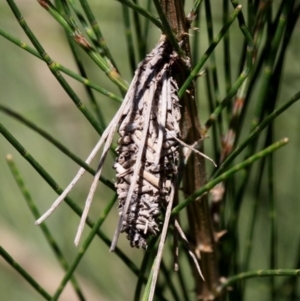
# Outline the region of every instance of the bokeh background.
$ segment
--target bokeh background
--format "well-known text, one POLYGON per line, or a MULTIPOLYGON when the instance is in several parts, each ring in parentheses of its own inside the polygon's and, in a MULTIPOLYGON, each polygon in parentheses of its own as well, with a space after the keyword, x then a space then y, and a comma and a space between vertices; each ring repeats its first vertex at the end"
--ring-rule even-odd
MULTIPOLYGON (((98 139, 98 135, 68 97, 44 63, 0 36, 0 102, 37 124, 82 158, 86 158, 98 139)), ((12 154, 31 195, 41 212, 45 211, 56 198, 56 194, 48 185, 12 146, 1 135, 0 140, 0 244, 44 287, 50 292, 54 291, 64 275, 39 228, 34 225, 34 220, 10 172, 5 159, 7 154, 12 154)), ((275 193, 278 223, 278 268, 295 268, 300 235, 299 219, 300 213, 300 103, 296 103, 286 112, 278 118, 275 124, 275 138, 289 137, 290 143, 275 154, 275 193)), ((131 300, 137 279, 132 273, 114 253, 110 253, 107 246, 99 239, 95 239, 81 263, 76 274, 83 285, 87 300, 131 300)), ((0 121, 7 128, 63 188, 67 185, 78 169, 77 165, 37 134, 6 114, 0 111, 0 121)), ((37 2, 15 0, 29 25, 53 60, 57 61, 76 72, 76 68, 66 41, 63 30, 37 2)), ((122 19, 122 5, 116 1, 106 0, 98 1, 94 0, 90 2, 111 51, 124 78, 129 82, 132 76, 129 66, 122 19)), ((63 203, 46 222, 70 263, 78 251, 72 243, 80 219, 63 203)), ((38 301, 42 298, 4 261, 0 258, 0 300, 38 301)), ((298 91, 300 87, 300 25, 298 21, 286 59, 284 74, 281 85, 279 105, 298 91)), ((268 254, 268 211, 265 205, 267 201, 262 198, 255 231, 254 252, 251 261, 251 269, 267 268, 268 254)), ((25 41, 30 43, 4 0, 0 0, 0 28, 25 41)), ((254 167, 247 192, 248 201, 244 203, 241 217, 240 243, 244 245, 243 236, 247 232, 248 219, 248 211, 255 195, 253 189, 257 171, 254 167)), ((242 36, 236 23, 230 28, 234 79, 238 76, 238 65, 242 43, 242 36)), ((118 94, 117 90, 87 56, 83 55, 90 79, 105 88, 118 94)), ((100 184, 90 212, 91 217, 96 219, 113 194, 108 188, 100 184)), ((251 280, 246 299, 267 300, 268 286, 264 280, 251 280)), ((92 179, 87 173, 70 194, 76 201, 82 208, 92 179)), ((198 98, 200 118, 202 123, 209 117, 207 106, 204 81, 200 78, 198 82, 198 98)), ((108 123, 119 105, 103 95, 97 94, 97 100, 105 112, 105 118, 108 123)), ((129 248, 125 237, 121 236, 118 246, 139 266, 143 256, 143 251, 129 248)), ((117 209, 111 212, 101 229, 111 238, 117 223, 117 209)), ((196 34, 200 36, 200 56, 209 46, 204 21, 199 30, 192 32, 191 41, 196 34)), ((83 86, 68 77, 69 82, 85 104, 90 109, 83 86)), ((114 180, 113 160, 110 155, 103 174, 107 179, 114 180)), ((151 25, 148 50, 154 46, 160 34, 157 28, 151 25)), ((213 9, 215 33, 221 28, 221 13, 216 5, 213 9)), ((70 286, 62 295, 60 300, 77 300, 70 286)), ((223 64, 222 44, 216 48, 217 63, 223 64)), ((209 138, 206 143, 207 155, 212 154, 209 138)), ((249 128, 251 119, 245 121, 249 128)))

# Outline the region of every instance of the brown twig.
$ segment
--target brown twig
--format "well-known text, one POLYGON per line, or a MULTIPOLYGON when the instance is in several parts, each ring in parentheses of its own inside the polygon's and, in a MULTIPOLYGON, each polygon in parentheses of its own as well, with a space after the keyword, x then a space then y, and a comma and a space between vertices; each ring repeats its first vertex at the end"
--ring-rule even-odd
MULTIPOLYGON (((208 300, 213 298, 215 290, 219 283, 219 275, 217 265, 217 252, 213 228, 208 205, 208 199, 206 194, 188 206, 187 211, 190 231, 190 235, 194 248, 194 252, 201 261, 201 268, 206 282, 201 279, 194 266, 194 271, 198 300, 208 300)), ((191 145, 196 141, 202 141, 200 126, 195 99, 195 91, 193 86, 191 86, 188 93, 186 93, 181 100, 182 111, 181 128, 181 136, 185 143, 191 145)), ((190 58, 190 49, 188 33, 189 23, 186 19, 184 13, 183 4, 181 0, 162 0, 162 6, 173 31, 177 33, 177 37, 182 37, 182 46, 187 57, 190 58)), ((185 167, 183 181, 183 191, 187 197, 206 183, 205 159, 192 153, 185 167)), ((179 87, 188 76, 189 66, 183 63, 182 68, 178 73, 179 75, 176 79, 179 87)), ((203 153, 203 144, 201 150, 203 153)))

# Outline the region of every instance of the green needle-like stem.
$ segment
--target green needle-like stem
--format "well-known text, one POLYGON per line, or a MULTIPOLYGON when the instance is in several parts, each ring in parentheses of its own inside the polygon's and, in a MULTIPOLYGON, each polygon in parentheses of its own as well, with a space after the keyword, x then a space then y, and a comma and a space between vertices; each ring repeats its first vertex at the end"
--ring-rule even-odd
POLYGON ((13 0, 7 0, 7 1, 13 12, 16 18, 26 34, 31 41, 34 46, 49 68, 52 73, 70 97, 81 112, 88 120, 95 129, 101 136, 102 130, 98 123, 95 119, 86 108, 81 101, 77 95, 61 74, 57 68, 55 63, 46 52, 29 27, 20 12, 18 8, 13 0))
MULTIPOLYGON (((88 86, 99 92, 104 95, 118 102, 122 102, 122 98, 107 90, 97 85, 86 78, 83 77, 79 75, 73 71, 60 64, 59 62, 55 62, 56 68, 60 71, 66 74, 76 80, 82 83, 86 86, 88 86)), ((40 59, 43 60, 42 56, 34 49, 27 44, 23 42, 4 31, 0 29, 0 35, 1 35, 8 40, 21 48, 35 56, 40 59)))
POLYGON ((257 160, 275 151, 280 148, 286 144, 287 144, 288 140, 289 139, 285 138, 273 144, 269 147, 255 154, 246 160, 230 169, 226 172, 225 172, 218 177, 213 180, 212 180, 205 185, 203 187, 196 191, 190 196, 178 205, 172 210, 172 214, 177 214, 183 209, 190 203, 202 195, 210 190, 217 184, 227 179, 237 172, 243 169, 252 164, 257 160))
POLYGON ((129 8, 127 6, 123 5, 122 7, 123 17, 123 21, 124 25, 126 42, 127 46, 128 54, 128 58, 132 75, 134 75, 137 65, 135 59, 135 53, 134 44, 133 35, 131 27, 131 21, 129 12, 129 8))
POLYGON ((149 20, 160 29, 163 31, 163 26, 159 20, 154 16, 149 13, 149 12, 133 2, 134 1, 124 0, 116 0, 121 3, 127 6, 132 9, 136 12, 142 15, 149 20))
MULTIPOLYGON (((96 46, 100 47, 104 52, 104 55, 109 59, 111 64, 118 70, 118 69, 114 60, 107 45, 106 41, 103 35, 99 25, 89 4, 88 1, 84 0, 80 0, 81 5, 94 32, 97 40, 95 41, 97 42, 96 46)), ((74 3, 74 0, 68 0, 69 2, 74 3)))
POLYGON ((181 98, 190 85, 194 79, 198 76, 201 69, 215 48, 219 43, 233 22, 240 12, 242 7, 238 6, 231 15, 227 23, 226 23, 210 45, 204 54, 194 68, 190 73, 189 77, 186 80, 181 87, 178 93, 179 97, 181 98))
POLYGON ((10 256, 2 246, 0 246, 0 256, 2 256, 4 260, 18 272, 34 289, 47 300, 51 300, 51 296, 31 277, 11 256, 10 256))
POLYGON ((226 288, 232 285, 238 281, 242 281, 243 280, 252 278, 269 277, 288 276, 292 276, 299 277, 300 275, 300 270, 294 269, 278 269, 274 270, 260 270, 245 272, 239 274, 235 276, 231 277, 226 280, 218 287, 218 291, 219 293, 223 291, 226 288))
MULTIPOLYGON (((0 104, 0 111, 4 112, 10 116, 16 119, 30 128, 39 134, 55 146, 67 156, 70 158, 79 165, 87 170, 90 174, 95 175, 96 171, 87 164, 80 158, 75 154, 68 149, 65 145, 60 142, 55 138, 47 132, 42 129, 38 126, 27 119, 21 115, 10 109, 0 104)), ((100 179, 103 183, 109 187, 109 188, 114 189, 114 184, 103 176, 101 176, 100 179)))
MULTIPOLYGON (((112 64, 108 62, 106 58, 100 55, 98 51, 94 48, 92 46, 89 42, 79 30, 75 23, 70 21, 70 19, 66 20, 51 3, 49 0, 38 0, 42 7, 46 9, 50 14, 69 34, 74 40, 90 57, 104 72, 109 79, 115 84, 116 84, 123 93, 127 91, 128 87, 127 83, 120 75, 117 71, 112 65, 112 64)), ((7 0, 12 1, 14 0, 7 0)))
MULTIPOLYGON (((13 176, 27 204, 35 219, 38 219, 41 215, 36 206, 26 186, 14 161, 12 156, 8 155, 6 159, 13 176)), ((61 266, 66 270, 68 269, 68 264, 57 243, 45 223, 42 223, 40 227, 49 245, 52 249, 58 260, 61 266)), ((85 298, 77 281, 75 277, 71 277, 71 282, 78 296, 79 300, 84 301, 85 298)))
POLYGON ((107 216, 110 211, 114 205, 117 199, 117 195, 115 195, 102 212, 99 219, 98 220, 94 225, 91 231, 81 247, 79 251, 72 264, 65 275, 58 288, 50 301, 57 301, 60 295, 63 291, 66 285, 71 278, 75 270, 79 264, 98 231, 101 226, 106 219, 107 216))
POLYGON ((219 167, 217 171, 215 173, 212 178, 213 179, 220 175, 223 170, 248 146, 252 140, 256 138, 260 132, 270 124, 274 119, 285 111, 293 104, 300 99, 300 92, 298 92, 293 96, 285 103, 277 109, 276 109, 256 127, 242 143, 233 151, 219 167))
MULTIPOLYGON (((57 193, 59 195, 64 191, 47 172, 30 154, 11 134, 0 122, 0 132, 29 163, 41 176, 57 193)), ((129 268, 137 277, 139 275, 139 271, 135 264, 116 246, 115 252, 120 258, 129 268)), ((64 200, 68 205, 79 217, 82 215, 82 211, 71 198, 67 196, 64 200)), ((105 234, 99 230, 97 234, 105 243, 109 247, 111 244, 111 240, 109 240, 105 234)), ((86 221, 87 225, 92 228, 94 226, 94 222, 88 217, 86 221)), ((108 186, 110 185, 109 182, 107 182, 108 186)))

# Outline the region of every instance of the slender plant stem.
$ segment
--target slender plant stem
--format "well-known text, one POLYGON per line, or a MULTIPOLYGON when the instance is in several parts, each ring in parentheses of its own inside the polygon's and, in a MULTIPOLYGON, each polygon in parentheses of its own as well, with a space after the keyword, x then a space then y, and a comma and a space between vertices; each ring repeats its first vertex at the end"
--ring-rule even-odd
POLYGON ((26 34, 33 44, 36 49, 47 65, 52 73, 56 78, 67 93, 81 112, 88 120, 97 132, 101 135, 102 131, 98 123, 95 119, 89 112, 78 97, 71 87, 64 78, 56 67, 55 63, 52 60, 46 52, 29 27, 20 12, 18 8, 13 0, 7 0, 7 1, 15 16, 21 26, 26 34))
POLYGON ((219 293, 223 291, 226 288, 232 285, 238 281, 241 281, 247 279, 253 278, 268 277, 289 276, 296 276, 296 277, 300 276, 300 270, 294 269, 277 269, 273 270, 260 270, 245 272, 239 274, 235 276, 229 278, 217 288, 219 293))
MULTIPOLYGON (((213 90, 214 99, 217 106, 220 105, 220 94, 217 69, 216 57, 214 51, 209 55, 210 62, 209 66, 210 72, 212 75, 213 87, 212 92, 213 90)), ((212 14, 211 9, 210 0, 205 0, 204 3, 205 3, 206 21, 206 25, 208 34, 209 44, 212 45, 214 41, 213 40, 213 27, 212 14)), ((220 113, 218 120, 217 124, 218 124, 219 135, 223 137, 223 125, 222 116, 220 113)), ((229 32, 227 31, 224 35, 224 37, 229 32)))
MULTIPOLYGON (((252 68, 253 40, 251 34, 246 26, 242 12, 240 12, 241 5, 235 6, 235 11, 239 9, 240 13, 234 14, 232 14, 230 19, 232 19, 234 15, 238 18, 239 26, 247 42, 247 47, 246 62, 242 71, 240 75, 231 88, 227 94, 227 96, 222 100, 220 104, 211 115, 205 124, 205 133, 209 129, 225 107, 229 102, 243 83, 250 73, 252 68)), ((228 31, 226 29, 222 36, 228 31)), ((223 27, 221 31, 225 28, 223 27)))
MULTIPOLYGON (((142 27, 141 23, 140 16, 135 10, 133 13, 133 16, 134 26, 136 38, 138 51, 139 57, 139 61, 142 61, 145 57, 146 53, 145 52, 145 42, 146 36, 143 36, 142 33, 142 27)), ((136 4, 138 4, 138 0, 134 0, 132 1, 136 4)))
POLYGON ((142 15, 150 21, 156 26, 163 31, 164 30, 163 26, 161 22, 157 20, 157 18, 151 14, 145 9, 144 9, 140 6, 131 1, 127 0, 116 0, 119 2, 127 6, 132 9, 136 12, 142 15))
MULTIPOLYGON (((101 56, 97 50, 93 47, 79 30, 77 26, 72 19, 65 19, 59 12, 51 3, 49 0, 38 0, 42 7, 46 9, 53 18, 67 31, 74 40, 89 56, 100 68, 111 81, 118 86, 122 93, 126 92, 128 88, 128 84, 126 82, 112 65, 106 58, 101 56)), ((38 51, 39 50, 33 42, 38 51)), ((6 0, 11 1, 13 0, 6 0)))
MULTIPOLYGON (((96 41, 98 46, 102 49, 103 49, 105 55, 110 61, 113 66, 118 70, 118 69, 114 60, 107 45, 107 43, 103 35, 99 25, 87 0, 80 0, 81 5, 84 11, 93 30, 95 34, 97 39, 96 41)), ((74 0, 70 1, 74 2, 74 0)))
POLYGON ((215 48, 221 40, 241 10, 241 6, 238 6, 231 15, 227 22, 215 38, 213 42, 208 48, 204 54, 191 72, 189 76, 181 87, 178 93, 179 97, 181 98, 186 90, 190 85, 192 82, 198 75, 201 69, 215 48))
POLYGON ((71 278, 78 265, 85 254, 88 248, 93 240, 99 229, 105 220, 108 214, 114 205, 117 199, 117 195, 115 194, 111 201, 108 204, 105 208, 100 215, 100 217, 91 230, 91 231, 83 244, 70 267, 61 282, 58 288, 54 294, 51 300, 52 301, 57 301, 60 295, 63 291, 66 285, 71 278))
MULTIPOLYGON (((277 224, 275 200, 274 173, 274 157, 272 153, 268 158, 268 177, 269 203, 270 237, 270 259, 269 268, 274 270, 277 265, 277 224)), ((270 282, 271 299, 275 301, 275 279, 271 277, 270 282)), ((269 128, 267 139, 268 139, 267 143, 272 142, 274 134, 273 133, 273 124, 271 124, 269 128)))
POLYGON ((253 248, 254 231, 255 229, 258 211, 260 203, 260 200, 259 195, 261 191, 262 179, 264 168, 265 160, 262 160, 261 164, 259 166, 258 170, 260 171, 258 176, 256 177, 255 186, 255 193, 251 206, 251 210, 249 210, 250 220, 249 224, 250 226, 248 235, 246 236, 245 249, 245 254, 244 261, 242 265, 242 270, 249 270, 250 265, 250 261, 253 248))
MULTIPOLYGON (((3 135, 14 147, 32 166, 41 176, 57 193, 59 196, 63 191, 63 190, 46 171, 30 154, 10 133, 0 122, 0 131, 3 135)), ((116 248, 115 251, 120 258, 130 269, 135 275, 139 276, 139 271, 135 264, 118 248, 116 248)), ((70 197, 67 197, 64 199, 70 207, 79 217, 82 215, 82 211, 70 197)), ((105 234, 99 230, 97 234, 105 243, 109 247, 111 244, 111 240, 109 240, 105 234)), ((86 223, 91 229, 94 225, 94 222, 89 218, 87 218, 86 223)))
MULTIPOLYGON (((6 159, 12 174, 29 208, 35 219, 38 219, 41 215, 36 206, 25 184, 13 159, 12 155, 7 155, 6 159)), ((40 227, 47 241, 58 260, 61 266, 66 270, 68 269, 68 264, 57 243, 45 223, 43 223, 40 227)), ((85 298, 77 281, 75 277, 71 277, 71 282, 73 286, 76 293, 77 293, 79 300, 84 301, 85 298)))
MULTIPOLYGON (((78 50, 74 41, 71 37, 67 31, 65 31, 66 37, 67 39, 76 64, 81 76, 84 78, 88 77, 86 72, 85 69, 84 64, 81 58, 78 50)), ((85 85, 85 89, 92 107, 98 119, 98 121, 101 127, 102 133, 106 127, 102 112, 96 101, 96 99, 92 90, 90 87, 85 85)), ((59 10, 66 12, 65 13, 68 17, 68 19, 72 19, 71 15, 70 17, 70 12, 66 4, 61 0, 56 0, 57 3, 60 3, 59 7, 63 7, 59 10)), ((85 27, 87 32, 89 30, 85 27)))
MULTIPOLYGON (((150 24, 149 19, 145 18, 144 23, 144 31, 143 33, 144 37, 148 37, 149 35, 150 24)), ((146 7, 147 11, 149 11, 150 12, 152 8, 152 2, 153 4, 152 0, 147 0, 147 4, 146 7)), ((147 51, 147 45, 148 41, 146 38, 144 42, 145 54, 147 51)))
POLYGON ((140 265, 139 275, 135 291, 134 297, 134 301, 139 301, 140 299, 141 294, 142 290, 142 287, 144 283, 143 278, 144 280, 145 276, 146 270, 152 258, 153 253, 154 249, 155 242, 158 241, 155 239, 153 239, 149 242, 148 247, 144 255, 141 266, 140 265))
MULTIPOLYGON (((212 93, 212 87, 210 70, 208 69, 205 70, 206 74, 205 78, 207 93, 208 103, 209 109, 209 113, 212 114, 215 109, 215 104, 212 93)), ((212 127, 212 140, 214 155, 213 157, 215 158, 219 158, 220 147, 219 142, 219 138, 220 136, 218 134, 217 127, 212 127)))
POLYGON ((219 167, 212 177, 212 179, 213 179, 220 175, 225 168, 226 167, 245 149, 255 137, 257 137, 260 132, 274 120, 274 119, 285 111, 293 104, 300 99, 300 91, 293 96, 285 103, 277 109, 276 109, 256 127, 242 143, 233 151, 219 167))
POLYGON ((34 289, 47 300, 51 300, 51 296, 24 270, 6 251, 1 245, 0 248, 0 254, 6 262, 18 272, 34 289))
POLYGON ((225 180, 230 177, 235 173, 238 171, 243 169, 252 164, 259 159, 270 154, 280 148, 286 144, 287 144, 288 140, 287 138, 283 138, 283 139, 273 144, 269 147, 255 154, 244 161, 225 172, 218 177, 211 181, 205 185, 200 189, 196 191, 190 196, 178 205, 172 210, 172 214, 177 214, 190 203, 201 196, 202 195, 210 190, 217 184, 220 182, 225 180))
MULTIPOLYGON (((96 171, 87 164, 80 158, 75 154, 68 149, 65 145, 52 136, 47 132, 42 129, 21 115, 3 105, 0 104, 0 111, 2 111, 14 118, 16 119, 36 132, 55 146, 67 156, 73 160, 75 162, 82 167, 84 167, 90 174, 95 175, 96 171)), ((109 180, 102 176, 101 175, 100 180, 100 181, 106 185, 108 187, 113 190, 114 188, 114 184, 109 180)))
MULTIPOLYGON (((54 62, 55 65, 57 69, 58 70, 64 73, 85 85, 90 87, 104 95, 118 102, 122 102, 122 98, 107 90, 97 85, 86 78, 83 77, 79 75, 73 71, 60 64, 59 62, 54 62)), ((42 56, 34 49, 27 44, 14 37, 11 35, 0 29, 0 35, 1 35, 5 38, 21 48, 35 56, 40 59, 43 60, 42 56)))
POLYGON ((201 3, 203 1, 201 0, 195 0, 193 6, 193 7, 190 13, 188 14, 192 16, 197 14, 198 11, 201 3))
MULTIPOLYGON (((224 44, 224 71, 225 75, 224 80, 225 78, 225 84, 226 92, 228 93, 232 85, 231 74, 231 62, 230 43, 230 38, 229 31, 227 31, 224 36, 223 40, 224 44)), ((229 7, 228 2, 227 0, 223 0, 223 22, 224 26, 227 22, 229 17, 229 7)))
POLYGON ((135 53, 133 37, 131 26, 131 22, 130 17, 129 10, 127 6, 123 5, 122 8, 124 25, 126 41, 128 53, 129 62, 132 74, 133 75, 136 69, 135 53))
POLYGON ((282 10, 280 11, 280 15, 274 36, 272 37, 270 47, 270 52, 267 58, 263 71, 262 79, 261 88, 260 92, 257 98, 257 104, 256 113, 254 118, 252 122, 252 129, 254 129, 257 125, 261 119, 261 118, 265 104, 268 99, 268 94, 270 93, 271 85, 271 80, 273 75, 274 65, 277 53, 279 52, 279 46, 281 42, 284 31, 286 25, 288 13, 292 6, 291 2, 294 2, 289 0, 290 1, 285 1, 282 10))

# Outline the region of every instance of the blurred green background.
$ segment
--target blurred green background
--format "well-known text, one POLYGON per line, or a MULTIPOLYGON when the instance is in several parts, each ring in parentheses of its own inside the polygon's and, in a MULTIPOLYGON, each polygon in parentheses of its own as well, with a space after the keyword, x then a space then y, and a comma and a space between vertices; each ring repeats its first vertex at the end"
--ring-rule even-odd
MULTIPOLYGON (((0 103, 14 110, 38 125, 55 137, 82 158, 86 158, 98 139, 98 135, 68 97, 44 63, 6 40, 0 36, 0 103)), ((49 207, 57 196, 47 184, 1 135, 0 140, 0 243, 38 282, 51 293, 56 289, 64 274, 39 229, 34 224, 34 220, 10 172, 5 160, 6 154, 12 154, 29 190, 41 213, 49 207)), ((296 104, 276 120, 275 127, 276 140, 287 136, 290 140, 288 145, 275 154, 275 194, 278 222, 278 268, 295 268, 294 264, 297 258, 300 233, 299 221, 300 203, 300 102, 296 104)), ((76 276, 82 281, 87 300, 131 300, 137 279, 114 253, 110 253, 107 246, 98 239, 95 239, 77 270, 76 276)), ((0 112, 0 121, 22 144, 62 187, 66 186, 78 170, 78 166, 41 137, 14 119, 0 112)), ((76 72, 76 68, 62 29, 36 1, 16 1, 27 22, 52 58, 76 72)), ((90 2, 111 51, 124 78, 129 82, 132 76, 129 67, 122 20, 122 5, 116 1, 94 1, 90 2)), ((70 263, 78 252, 73 243, 79 220, 66 205, 62 204, 46 222, 70 263)), ((0 301, 9 300, 36 301, 42 298, 1 258, 0 263, 0 301)), ((279 105, 298 91, 300 86, 300 26, 297 26, 289 48, 281 87, 279 105)), ((268 258, 268 213, 266 206, 267 200, 262 198, 255 231, 254 252, 251 261, 251 269, 267 268, 268 258)), ((28 43, 27 38, 15 19, 6 2, 0 0, 0 28, 28 43)), ((257 171, 254 167, 247 194, 247 201, 243 206, 240 229, 240 244, 244 244, 243 238, 248 228, 248 211, 255 195, 253 189, 257 171)), ((118 95, 118 91, 107 79, 101 70, 98 70, 90 59, 83 55, 90 79, 118 95)), ((108 188, 100 184, 89 215, 96 219, 113 194, 108 188)), ((266 300, 268 287, 265 280, 250 280, 246 300, 266 300)), ((233 70, 237 70, 237 66, 240 55, 242 37, 236 23, 230 28, 233 70)), ((91 176, 87 173, 70 194, 82 208, 92 180, 91 176)), ((209 116, 206 100, 204 80, 198 79, 199 112, 203 124, 209 116)), ((104 110, 107 123, 118 108, 118 104, 98 93, 97 100, 104 110)), ((118 245, 138 266, 142 259, 143 251, 130 248, 123 234, 118 245)), ((115 208, 103 225, 102 229, 111 239, 117 224, 117 211, 115 208)), ((196 34, 200 36, 200 56, 209 45, 203 19, 200 31, 192 31, 191 41, 196 34)), ((69 82, 89 109, 91 109, 82 85, 68 78, 69 82)), ((161 33, 151 24, 148 51, 154 46, 161 33)), ((114 182, 113 161, 111 155, 102 174, 114 182)), ((216 5, 213 9, 216 34, 221 27, 221 13, 216 5)), ((62 295, 60 300, 77 300, 70 286, 62 295)), ((217 62, 223 64, 222 45, 216 49, 217 62)), ((212 155, 210 139, 206 141, 207 154, 212 155)), ((246 122, 245 131, 246 135, 251 121, 250 117, 246 122)), ((234 79, 239 75, 237 71, 233 75, 234 79)))

